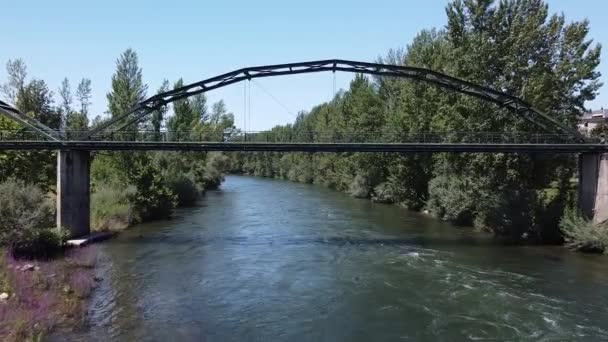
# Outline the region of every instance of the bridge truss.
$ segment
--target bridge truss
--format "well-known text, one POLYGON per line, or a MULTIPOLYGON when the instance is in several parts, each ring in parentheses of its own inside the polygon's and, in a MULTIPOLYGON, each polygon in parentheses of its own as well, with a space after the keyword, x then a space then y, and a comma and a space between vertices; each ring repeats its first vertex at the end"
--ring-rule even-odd
POLYGON ((153 96, 141 102, 127 112, 110 120, 98 127, 84 134, 83 138, 88 138, 121 123, 115 130, 121 130, 128 126, 141 120, 155 110, 170 103, 245 80, 267 77, 311 73, 333 71, 338 71, 410 79, 427 83, 494 103, 501 107, 506 108, 549 133, 560 133, 569 134, 581 141, 587 139, 575 129, 571 128, 552 118, 523 100, 505 93, 464 80, 427 69, 422 68, 334 59, 306 62, 270 65, 244 68, 213 77, 153 96), (123 122, 133 114, 135 114, 129 121, 123 122))
MULTIPOLYGON (((74 140, 91 140, 101 135, 105 135, 120 131, 141 120, 154 111, 173 102, 242 81, 266 77, 311 73, 330 71, 334 72, 338 71, 389 77, 403 78, 432 84, 441 88, 457 92, 487 101, 509 110, 548 133, 569 135, 578 142, 585 142, 589 140, 579 132, 556 120, 546 113, 542 112, 523 100, 508 94, 461 79, 423 68, 335 59, 317 61, 260 66, 239 69, 155 95, 143 101, 121 115, 114 117, 95 128, 84 132, 74 140)), ((0 101, 0 113, 20 123, 36 132, 48 140, 57 141, 65 138, 64 134, 52 130, 7 104, 0 101)))
POLYGON ((0 115, 2 115, 17 122, 48 140, 55 141, 59 141, 62 137, 61 132, 52 129, 41 123, 15 108, 11 106, 7 103, 0 100, 0 115))

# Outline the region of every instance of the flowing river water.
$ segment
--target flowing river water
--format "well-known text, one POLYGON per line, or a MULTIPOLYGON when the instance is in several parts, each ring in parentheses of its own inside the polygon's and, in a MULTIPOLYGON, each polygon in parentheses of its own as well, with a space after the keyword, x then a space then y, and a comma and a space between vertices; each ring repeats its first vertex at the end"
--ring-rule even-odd
POLYGON ((90 327, 68 339, 94 341, 360 341, 406 340, 427 341, 493 340, 595 341, 608 339, 608 257, 579 255, 558 247, 518 246, 502 245, 486 235, 459 228, 395 206, 376 204, 317 186, 251 177, 229 176, 220 190, 209 192, 198 207, 178 211, 173 220, 137 226, 100 245, 100 274, 104 279, 95 291, 90 306, 90 327))

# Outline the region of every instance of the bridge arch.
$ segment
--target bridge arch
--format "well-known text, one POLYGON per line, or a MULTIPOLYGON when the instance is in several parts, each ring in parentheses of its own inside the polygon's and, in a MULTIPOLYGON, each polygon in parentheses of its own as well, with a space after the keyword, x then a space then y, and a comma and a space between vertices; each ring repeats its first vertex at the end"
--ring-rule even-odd
POLYGON ((101 132, 122 121, 132 114, 137 114, 128 122, 123 124, 118 130, 142 119, 153 111, 172 102, 239 82, 258 78, 329 71, 334 72, 339 71, 381 76, 404 78, 429 83, 442 88, 478 98, 508 109, 528 121, 548 132, 557 132, 569 134, 582 141, 587 140, 578 131, 558 121, 519 98, 500 91, 425 68, 363 62, 335 59, 260 66, 239 69, 155 95, 139 103, 127 112, 110 120, 98 127, 84 134, 83 139, 101 132))

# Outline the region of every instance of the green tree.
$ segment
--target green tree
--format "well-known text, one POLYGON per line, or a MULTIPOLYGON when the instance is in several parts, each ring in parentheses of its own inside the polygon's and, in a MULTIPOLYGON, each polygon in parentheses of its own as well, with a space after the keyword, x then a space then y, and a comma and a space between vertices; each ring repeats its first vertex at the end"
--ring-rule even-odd
MULTIPOLYGON (((157 137, 160 137, 160 133, 164 122, 167 111, 167 106, 163 106, 159 108, 152 112, 151 116, 150 125, 151 123, 151 128, 156 134, 157 132, 157 137)), ((163 93, 169 90, 169 82, 165 79, 162 83, 160 88, 158 89, 157 94, 163 93)))
MULTIPOLYGON (((126 188, 133 185, 136 190, 130 198, 138 215, 144 220, 166 217, 170 215, 175 203, 175 196, 167 186, 161 171, 153 164, 153 153, 142 152, 132 153, 119 152, 96 157, 92 165, 92 178, 95 183, 108 184, 119 187, 126 188)), ((107 96, 109 104, 109 112, 114 116, 120 115, 144 99, 147 87, 143 82, 141 69, 138 64, 137 54, 133 50, 129 49, 118 58, 116 71, 112 78, 112 88, 107 96)), ((138 126, 133 123, 130 128, 134 130, 138 126)))
POLYGON ((76 93, 76 97, 80 105, 80 112, 86 116, 89 114, 88 109, 91 103, 90 101, 91 97, 92 90, 91 85, 91 80, 87 78, 82 78, 77 87, 76 93))
MULTIPOLYGON (((8 100, 14 104, 19 110, 53 128, 59 128, 60 112, 53 105, 53 95, 43 80, 33 80, 26 82, 27 70, 26 65, 20 58, 14 61, 10 61, 6 64, 8 80, 2 87, 3 92, 8 100)), ((1 151, 0 156, 0 182, 12 178, 31 184, 35 184, 46 191, 53 189, 55 184, 55 153, 48 151, 1 151)), ((0 116, 0 130, 16 130, 28 131, 26 127, 21 127, 18 123, 0 116)))
POLYGON ((6 98, 9 103, 16 104, 18 96, 25 86, 25 82, 27 75, 27 68, 25 62, 21 59, 13 60, 9 60, 6 65, 6 70, 8 77, 8 82, 4 84, 0 87, 6 98))
POLYGON ((51 128, 58 129, 60 128, 61 117, 60 110, 54 107, 53 93, 48 88, 47 84, 42 80, 33 79, 27 84, 17 96, 16 106, 23 112, 37 120, 43 124, 51 128))
MULTIPOLYGON (((556 119, 573 127, 584 109, 584 102, 594 98, 599 86, 597 67, 599 63, 600 46, 593 47, 587 37, 588 21, 567 24, 563 15, 549 15, 547 4, 540 0, 510 1, 468 1, 455 0, 447 6, 448 21, 446 37, 449 48, 448 61, 444 66, 450 74, 521 97, 540 109, 553 114, 556 119)), ((541 203, 540 193, 558 179, 557 184, 567 187, 558 189, 559 194, 568 191, 567 185, 574 169, 572 161, 563 157, 541 158, 525 155, 489 155, 466 154, 437 156, 436 175, 454 175, 473 180, 485 178, 485 182, 470 181, 468 193, 492 193, 498 196, 493 205, 478 206, 479 201, 466 201, 472 205, 464 210, 475 213, 477 226, 490 228, 499 234, 513 237, 528 236, 544 240, 555 239, 558 235, 557 225, 551 222, 552 229, 546 229, 540 219, 547 207, 541 203), (527 232, 518 229, 525 217, 530 217, 527 232), (504 212, 517 206, 521 210, 504 212)), ((491 104, 462 96, 450 96, 442 103, 435 121, 448 131, 515 131, 540 132, 539 128, 508 111, 497 108, 491 104)))
MULTIPOLYGON (((191 131, 198 121, 198 115, 193 108, 191 99, 184 99, 173 102, 173 114, 169 119, 167 125, 169 130, 173 136, 172 139, 178 140, 189 139, 187 132, 191 131)), ((174 85, 174 89, 184 86, 183 79, 180 78, 174 85)))
POLYGON ((225 129, 232 128, 234 125, 234 114, 228 111, 226 106, 223 100, 220 100, 212 105, 212 109, 209 118, 209 123, 214 130, 221 131, 225 129))
POLYGON ((86 115, 84 113, 80 112, 72 112, 67 116, 66 121, 66 129, 69 130, 83 131, 88 129, 88 119, 86 115))
POLYGON ((204 124, 208 123, 209 119, 209 115, 207 105, 207 100, 205 94, 201 92, 201 94, 194 95, 191 99, 191 105, 193 113, 196 115, 196 119, 199 124, 204 124))
POLYGON ((60 128, 64 129, 68 118, 72 112, 72 108, 73 98, 68 78, 64 78, 61 85, 59 89, 59 93, 61 100, 60 107, 62 113, 60 128))
POLYGON ((75 95, 77 100, 80 107, 78 111, 72 111, 67 115, 66 120, 66 126, 68 130, 87 130, 89 122, 88 119, 88 109, 91 103, 90 101, 92 89, 91 88, 91 79, 83 78, 79 83, 75 95))
MULTIPOLYGON (((111 86, 111 90, 107 95, 109 113, 114 117, 122 115, 127 112, 138 103, 145 99, 147 90, 147 86, 143 81, 142 70, 139 66, 138 56, 136 52, 129 48, 116 60, 116 70, 112 77, 111 86)), ((137 123, 130 123, 126 129, 129 130, 137 130, 137 123)), ((136 113, 132 113, 123 121, 126 123, 131 122, 136 113)))
MULTIPOLYGON (((0 180, 5 180, 10 177, 24 181, 29 184, 35 184, 47 191, 54 188, 56 181, 55 153, 48 151, 10 151, 0 154, 0 180)), ((41 80, 32 80, 19 91, 16 100, 16 107, 27 115, 32 117, 44 124, 52 128, 58 129, 60 122, 60 111, 53 106, 53 94, 48 88, 45 82, 41 80)))

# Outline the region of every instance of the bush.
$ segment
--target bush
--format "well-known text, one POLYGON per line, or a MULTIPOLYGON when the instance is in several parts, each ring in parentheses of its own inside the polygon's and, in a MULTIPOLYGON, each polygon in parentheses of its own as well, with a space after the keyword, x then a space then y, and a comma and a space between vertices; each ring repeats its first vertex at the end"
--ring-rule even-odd
POLYGON ((166 183, 162 173, 158 168, 151 164, 151 160, 147 155, 142 155, 134 162, 132 167, 128 170, 130 183, 135 187, 134 193, 128 195, 128 199, 132 203, 139 218, 143 221, 158 219, 164 219, 170 217, 176 205, 176 197, 166 183))
POLYGON ((56 228, 47 228, 37 229, 27 229, 23 231, 19 238, 11 242, 10 246, 10 250, 12 254, 18 257, 33 258, 49 258, 56 255, 63 250, 63 246, 68 236, 66 231, 56 228))
POLYGON ((535 209, 537 201, 536 191, 532 190, 518 189, 502 189, 496 188, 492 191, 487 186, 477 190, 477 198, 476 215, 474 219, 474 225, 477 229, 491 231, 496 235, 508 238, 514 241, 525 239, 529 240, 542 238, 536 233, 536 224, 535 219, 537 216, 535 209))
POLYGON ((452 222, 456 224, 469 225, 473 223, 474 214, 476 205, 475 204, 479 199, 473 188, 472 183, 468 178, 452 176, 439 176, 432 179, 429 183, 429 200, 427 203, 428 210, 439 219, 452 222))
POLYGON ((38 187, 13 179, 0 183, 0 244, 9 246, 12 253, 17 256, 30 257, 47 257, 59 250, 65 237, 61 232, 54 228, 55 222, 55 208, 54 201, 43 193, 38 187))
POLYGON ((560 222, 560 227, 565 239, 567 247, 583 252, 598 253, 608 253, 608 223, 597 224, 587 220, 578 212, 574 210, 566 210, 560 222))
POLYGON ((366 177, 359 174, 357 174, 354 178, 349 187, 348 193, 357 198, 366 198, 370 197, 371 190, 372 190, 366 177))
POLYGON ((422 209, 427 201, 428 196, 429 182, 431 178, 431 166, 432 161, 431 156, 425 155, 406 155, 390 159, 388 162, 386 181, 386 187, 391 191, 394 196, 394 202, 398 202, 409 209, 418 211, 422 209))
POLYGON ((229 162, 228 158, 224 155, 220 153, 210 152, 207 157, 204 169, 204 173, 198 177, 198 182, 202 185, 203 189, 217 189, 221 184, 224 179, 223 174, 229 167, 229 162))
POLYGON ((185 175, 181 174, 168 177, 166 181, 168 186, 171 190, 177 197, 177 206, 190 206, 195 205, 200 196, 201 191, 197 186, 192 175, 185 175))
POLYGON ((373 189, 372 201, 379 203, 395 203, 396 195, 393 188, 387 183, 381 183, 373 189))
POLYGON ((134 207, 129 198, 135 194, 135 188, 131 186, 125 188, 106 184, 97 187, 91 196, 91 230, 98 231, 119 230, 127 228, 131 224, 137 222, 138 218, 135 212, 134 207))

